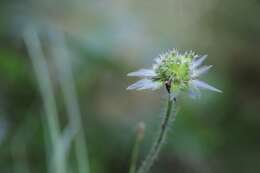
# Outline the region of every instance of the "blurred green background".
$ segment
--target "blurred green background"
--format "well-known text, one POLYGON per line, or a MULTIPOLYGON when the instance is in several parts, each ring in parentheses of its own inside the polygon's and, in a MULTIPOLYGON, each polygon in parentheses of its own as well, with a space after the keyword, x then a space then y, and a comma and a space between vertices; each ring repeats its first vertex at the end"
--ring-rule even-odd
MULTIPOLYGON (((48 86, 41 85, 50 79, 53 92, 50 96, 55 100, 56 105, 49 105, 57 110, 61 130, 65 131, 73 119, 69 119, 67 109, 72 105, 72 114, 81 115, 82 137, 87 143, 78 147, 84 150, 87 145, 91 173, 124 173, 128 171, 130 157, 136 134, 136 128, 139 122, 146 123, 145 136, 140 151, 139 165, 149 148, 165 106, 166 96, 165 91, 149 92, 126 91, 126 87, 136 80, 126 77, 127 73, 143 67, 150 67, 157 55, 174 47, 183 50, 193 50, 200 54, 209 54, 206 64, 213 64, 214 67, 204 80, 222 90, 223 95, 204 91, 201 99, 195 101, 188 98, 181 99, 181 108, 158 160, 151 171, 153 173, 232 173, 260 173, 260 19, 260 2, 256 0, 161 0, 84 0, 1 0, 0 5, 0 173, 41 173, 50 171, 50 146, 48 126, 44 104, 44 91, 48 91, 48 86), (33 62, 33 55, 37 54, 37 42, 41 48, 38 53, 48 65, 48 70, 43 62, 38 68, 33 62), (67 87, 69 106, 62 90, 67 87), (60 57, 60 61, 55 60, 56 55, 60 57), (40 72, 44 68, 48 73, 40 72), (69 75, 73 71, 73 80, 69 75), (43 74, 41 79, 37 73, 43 74)), ((67 173, 80 172, 72 148, 77 145, 73 138, 66 159, 67 173)))

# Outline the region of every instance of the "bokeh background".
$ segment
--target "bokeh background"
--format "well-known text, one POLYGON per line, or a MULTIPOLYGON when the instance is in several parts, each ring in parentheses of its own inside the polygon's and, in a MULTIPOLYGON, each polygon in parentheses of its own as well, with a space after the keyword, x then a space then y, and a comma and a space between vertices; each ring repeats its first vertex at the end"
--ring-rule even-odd
POLYGON ((164 90, 154 92, 146 91, 142 92, 128 91, 125 88, 137 79, 126 78, 127 73, 145 67, 149 68, 157 55, 174 47, 184 51, 193 50, 200 54, 209 54, 206 64, 213 64, 214 68, 202 79, 222 90, 223 94, 203 92, 200 100, 194 100, 184 97, 180 100, 181 106, 176 120, 173 124, 166 143, 151 173, 232 173, 260 173, 260 21, 260 2, 256 0, 161 0, 73 0, 1 0, 0 5, 0 173, 36 173, 53 172, 52 168, 62 163, 68 173, 87 173, 88 161, 91 173, 119 173, 128 172, 131 153, 136 136, 138 123, 142 122, 146 124, 144 140, 140 146, 138 166, 149 149, 165 106, 166 94, 164 90), (52 156, 59 150, 61 163, 56 163, 52 156), (55 133, 55 123, 59 125, 55 133))

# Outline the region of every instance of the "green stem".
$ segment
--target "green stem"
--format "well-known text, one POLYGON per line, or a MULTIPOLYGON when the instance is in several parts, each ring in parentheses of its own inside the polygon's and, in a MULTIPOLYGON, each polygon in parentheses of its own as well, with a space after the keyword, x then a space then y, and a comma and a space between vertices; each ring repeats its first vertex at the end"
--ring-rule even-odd
POLYGON ((176 114, 176 112, 173 112, 175 113, 171 115, 173 104, 174 100, 172 100, 170 94, 169 95, 168 100, 166 113, 164 117, 162 119, 161 124, 158 135, 156 137, 153 144, 151 149, 149 152, 149 153, 140 167, 137 171, 137 173, 147 173, 150 169, 158 155, 167 135, 167 131, 169 130, 169 124, 171 121, 171 119, 175 118, 176 114))
POLYGON ((144 136, 145 124, 143 123, 139 123, 137 131, 137 134, 134 146, 132 152, 130 166, 129 173, 135 173, 136 169, 136 165, 138 158, 140 145, 142 141, 144 136))

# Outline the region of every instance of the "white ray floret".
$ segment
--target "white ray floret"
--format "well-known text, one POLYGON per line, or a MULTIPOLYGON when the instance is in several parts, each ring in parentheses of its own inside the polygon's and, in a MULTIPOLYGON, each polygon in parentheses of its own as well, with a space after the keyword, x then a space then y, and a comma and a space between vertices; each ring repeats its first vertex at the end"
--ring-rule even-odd
POLYGON ((210 66, 203 66, 197 69, 192 70, 191 78, 192 77, 193 78, 198 77, 203 74, 204 74, 209 71, 210 68, 212 68, 212 65, 208 65, 210 66))
POLYGON ((156 77, 156 72, 155 74, 154 70, 148 69, 141 69, 139 70, 134 72, 128 73, 127 77, 128 76, 141 77, 156 77))
POLYGON ((205 89, 217 92, 222 93, 222 91, 204 82, 199 80, 192 80, 191 82, 193 87, 200 88, 201 89, 205 89))
POLYGON ((200 88, 198 88, 191 86, 189 92, 188 93, 191 98, 196 99, 201 97, 201 93, 199 89, 200 88))
POLYGON ((191 69, 194 69, 198 67, 204 62, 207 57, 207 55, 202 55, 204 56, 194 58, 191 65, 191 69))
POLYGON ((128 87, 127 90, 142 90, 149 89, 154 90, 158 89, 163 85, 159 82, 154 82, 153 80, 149 79, 144 79, 140 80, 133 84, 128 87))

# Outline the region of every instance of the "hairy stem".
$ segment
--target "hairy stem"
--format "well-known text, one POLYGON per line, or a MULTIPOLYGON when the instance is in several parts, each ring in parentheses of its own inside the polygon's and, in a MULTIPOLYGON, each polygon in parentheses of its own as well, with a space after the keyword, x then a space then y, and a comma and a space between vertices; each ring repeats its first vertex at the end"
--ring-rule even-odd
POLYGON ((137 171, 137 173, 147 173, 150 169, 158 155, 167 135, 167 131, 169 130, 169 124, 171 121, 171 119, 175 118, 176 114, 176 112, 173 113, 175 114, 171 114, 173 105, 173 102, 175 102, 175 100, 172 100, 170 94, 169 94, 167 106, 166 112, 163 118, 162 119, 161 124, 158 135, 156 137, 153 143, 152 147, 144 161, 140 167, 137 171))

